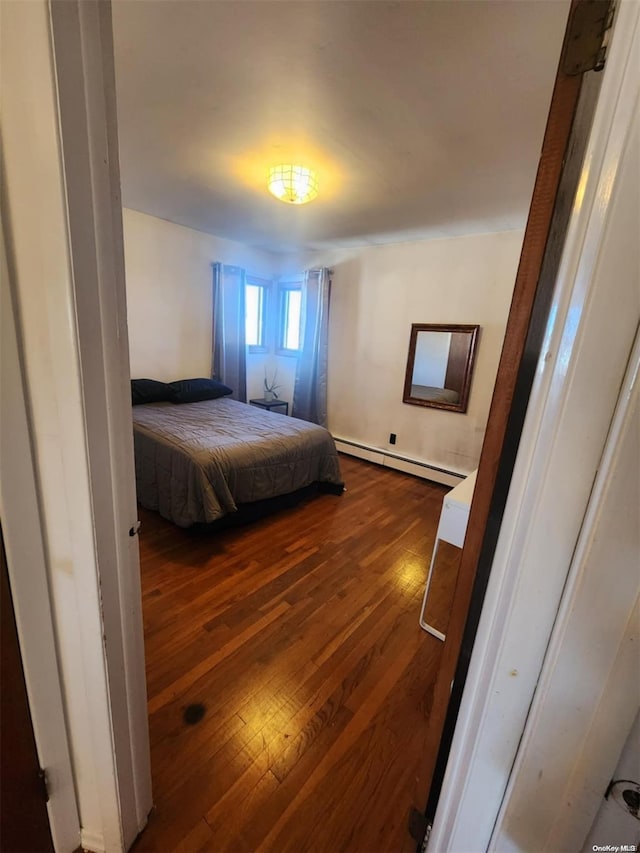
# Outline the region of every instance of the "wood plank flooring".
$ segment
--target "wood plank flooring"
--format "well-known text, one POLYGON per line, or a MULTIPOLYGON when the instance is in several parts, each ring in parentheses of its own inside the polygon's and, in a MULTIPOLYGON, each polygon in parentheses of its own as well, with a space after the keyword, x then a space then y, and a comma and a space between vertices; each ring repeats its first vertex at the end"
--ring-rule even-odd
MULTIPOLYGON (((376 853, 416 849, 406 829, 410 807, 424 808, 427 792, 423 771, 426 722, 443 644, 418 628, 419 609, 445 487, 341 455, 346 491, 343 496, 324 495, 243 528, 218 532, 183 530, 142 509, 140 539, 153 783, 155 807, 135 851, 294 851, 376 853), (202 720, 188 725, 183 716, 188 706, 201 705, 202 720)), ((442 544, 427 618, 445 630, 460 551, 442 544)))

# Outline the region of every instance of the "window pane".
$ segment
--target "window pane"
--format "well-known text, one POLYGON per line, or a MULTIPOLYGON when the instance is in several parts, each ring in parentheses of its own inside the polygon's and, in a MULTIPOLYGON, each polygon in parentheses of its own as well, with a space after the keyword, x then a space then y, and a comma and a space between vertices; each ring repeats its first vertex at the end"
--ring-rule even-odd
POLYGON ((246 346, 262 346, 263 287, 255 285, 247 285, 245 291, 245 324, 246 346))
POLYGON ((288 290, 284 292, 283 348, 298 351, 300 343, 300 322, 301 294, 301 290, 288 290))

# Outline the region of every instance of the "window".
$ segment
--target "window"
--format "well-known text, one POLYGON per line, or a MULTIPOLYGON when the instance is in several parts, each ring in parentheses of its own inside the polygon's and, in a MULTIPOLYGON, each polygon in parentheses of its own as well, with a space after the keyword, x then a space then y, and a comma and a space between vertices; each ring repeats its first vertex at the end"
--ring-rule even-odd
POLYGON ((301 291, 300 282, 289 284, 280 284, 280 291, 278 341, 278 350, 284 354, 296 354, 300 348, 301 291))
POLYGON ((247 275, 245 286, 245 341, 249 353, 262 354, 275 350, 277 354, 295 356, 299 353, 301 341, 301 281, 292 279, 282 282, 277 285, 269 280, 247 275))
POLYGON ((266 350, 266 326, 268 295, 268 284, 255 280, 247 279, 245 290, 245 342, 251 352, 260 352, 266 350))

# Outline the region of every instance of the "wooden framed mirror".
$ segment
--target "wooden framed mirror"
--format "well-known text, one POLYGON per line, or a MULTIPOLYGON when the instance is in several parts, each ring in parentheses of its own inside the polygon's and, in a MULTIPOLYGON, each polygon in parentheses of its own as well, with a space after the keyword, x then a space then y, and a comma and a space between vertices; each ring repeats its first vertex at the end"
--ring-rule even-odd
POLYGON ((480 327, 476 325, 412 324, 403 397, 403 403, 447 410, 462 413, 466 413, 477 340, 480 327))

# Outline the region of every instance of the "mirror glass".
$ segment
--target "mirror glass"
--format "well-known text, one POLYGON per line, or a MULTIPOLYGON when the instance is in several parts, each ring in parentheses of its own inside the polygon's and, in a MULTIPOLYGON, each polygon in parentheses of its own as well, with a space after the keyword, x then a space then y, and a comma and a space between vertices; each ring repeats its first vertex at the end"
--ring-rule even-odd
POLYGON ((462 412, 466 412, 479 325, 412 324, 403 398, 405 403, 462 412))

